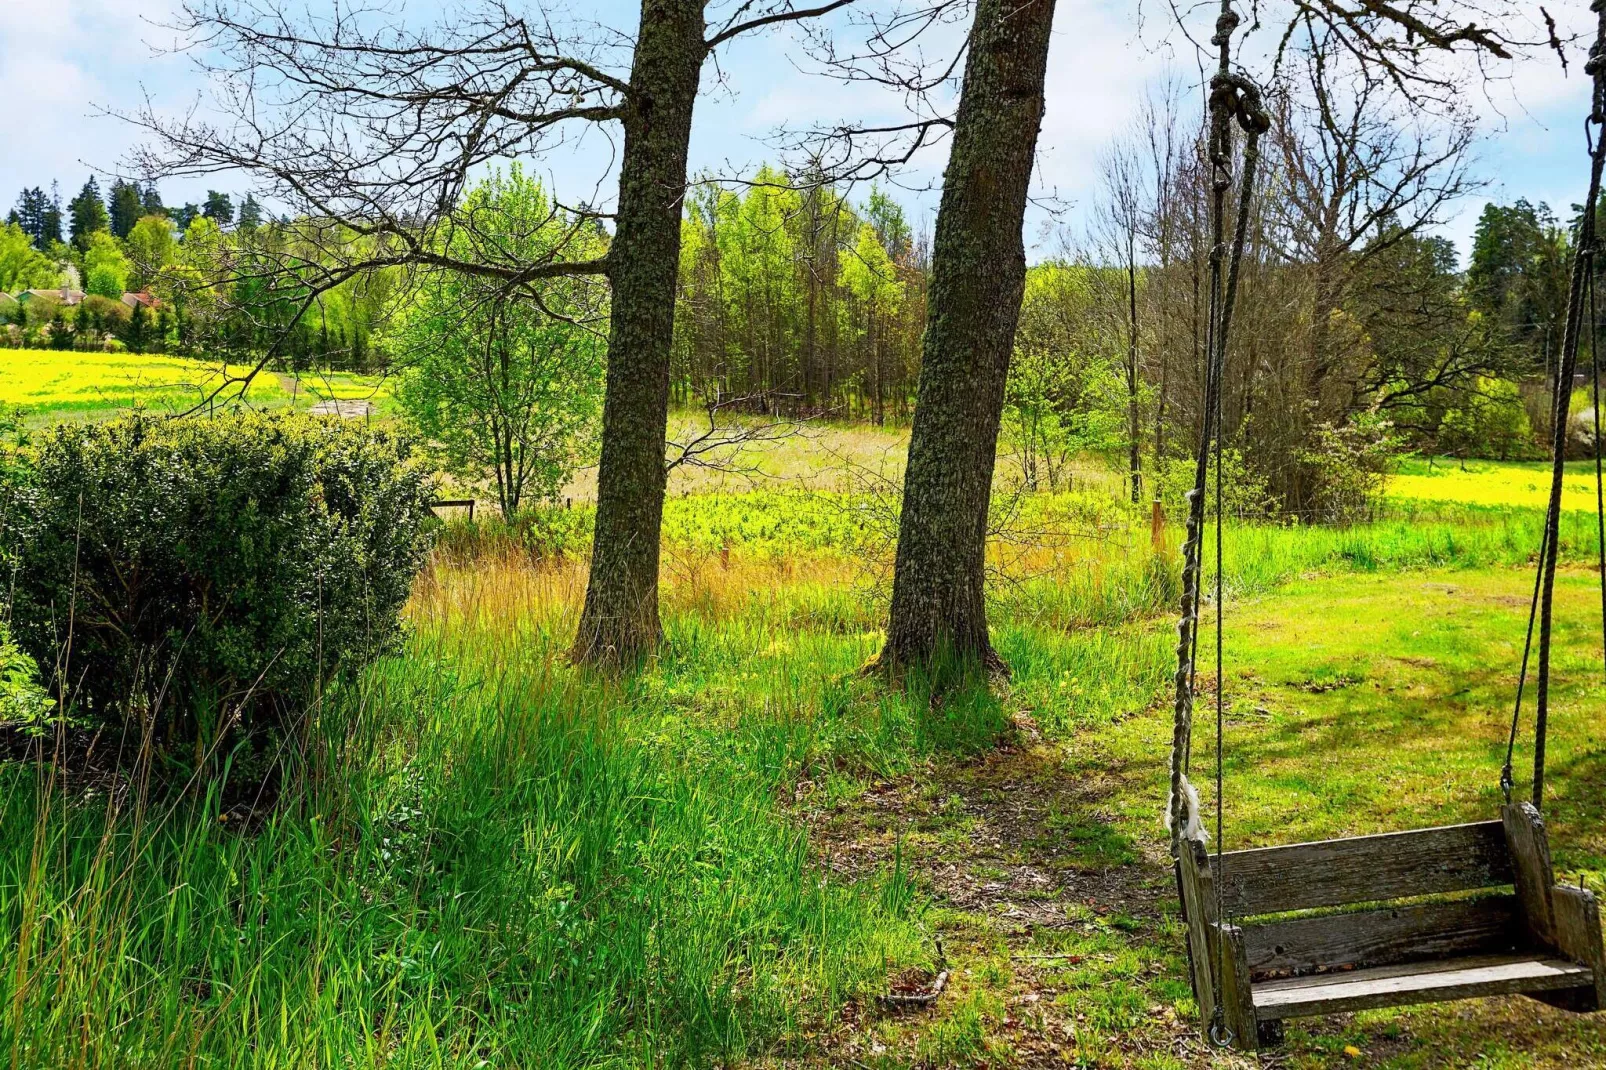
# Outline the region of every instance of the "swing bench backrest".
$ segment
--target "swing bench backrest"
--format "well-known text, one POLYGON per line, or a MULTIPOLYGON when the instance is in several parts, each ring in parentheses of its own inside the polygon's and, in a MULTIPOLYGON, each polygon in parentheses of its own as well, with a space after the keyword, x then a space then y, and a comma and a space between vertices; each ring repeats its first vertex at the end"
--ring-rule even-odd
POLYGON ((1183 842, 1178 874, 1189 931, 1196 993, 1203 1011, 1220 1006, 1224 1020, 1235 1036, 1269 1042, 1285 1017, 1470 996, 1521 992, 1575 1010, 1593 1009, 1606 999, 1606 960, 1595 899, 1589 892, 1555 884, 1542 820, 1532 806, 1505 806, 1501 820, 1225 853, 1218 862, 1198 839, 1183 842))
POLYGON ((1455 955, 1515 951, 1526 937, 1515 893, 1405 905, 1394 901, 1511 886, 1515 877, 1502 821, 1485 822, 1236 852, 1225 855, 1220 878, 1222 907, 1229 919, 1376 903, 1370 910, 1242 924, 1250 968, 1257 974, 1382 965, 1455 955))

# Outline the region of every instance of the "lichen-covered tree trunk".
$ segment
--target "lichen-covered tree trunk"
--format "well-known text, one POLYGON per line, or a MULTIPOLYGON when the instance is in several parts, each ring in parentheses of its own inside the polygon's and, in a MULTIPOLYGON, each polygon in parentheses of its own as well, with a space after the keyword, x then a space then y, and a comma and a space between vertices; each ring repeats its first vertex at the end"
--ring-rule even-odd
POLYGON ((640 31, 635 49, 622 155, 615 237, 609 255, 612 296, 597 505, 589 581, 574 651, 577 661, 607 665, 627 663, 647 654, 659 638, 658 581, 661 524, 665 487, 665 445, 675 293, 690 129, 705 47, 704 0, 643 0, 640 31))
POLYGON ((944 651, 1002 669, 989 640, 984 593, 986 530, 1003 398, 1026 272, 1022 232, 1027 195, 1044 106, 1044 87, 1054 0, 979 0, 935 231, 927 324, 904 490, 887 642, 880 659, 886 669, 928 662, 944 651))

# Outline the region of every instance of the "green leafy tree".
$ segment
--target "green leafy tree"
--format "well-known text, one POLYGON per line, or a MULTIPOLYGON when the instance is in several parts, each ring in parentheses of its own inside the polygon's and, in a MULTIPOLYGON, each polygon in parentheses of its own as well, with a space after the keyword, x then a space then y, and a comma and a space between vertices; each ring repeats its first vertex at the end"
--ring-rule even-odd
POLYGON ((117 240, 108 231, 100 230, 91 235, 84 254, 85 289, 89 293, 116 300, 126 291, 130 273, 130 265, 117 240))
POLYGON ((0 291, 14 292, 31 288, 46 288, 58 285, 60 273, 52 261, 33 247, 30 235, 17 223, 7 223, 0 227, 0 291))
MULTIPOLYGON (((510 291, 493 282, 442 269, 425 274, 408 304, 400 311, 391 341, 400 373, 396 396, 407 419, 438 449, 443 463, 455 474, 478 482, 490 474, 503 515, 511 518, 526 500, 555 498, 573 471, 600 410, 605 347, 599 334, 579 324, 601 314, 602 289, 584 280, 544 280, 529 292, 510 291)), ((515 166, 506 173, 493 174, 467 196, 463 215, 479 220, 474 241, 495 240, 530 262, 539 262, 557 248, 575 256, 599 255, 603 250, 575 244, 569 221, 554 212, 539 183, 515 166)), ((441 240, 454 255, 469 236, 449 233, 441 240)))
POLYGON ((81 347, 97 348, 108 334, 121 339, 132 316, 131 309, 120 300, 91 292, 75 309, 75 320, 77 331, 77 344, 81 347))
POLYGON ((1121 284, 1125 273, 1078 264, 1050 262, 1029 269, 1007 384, 1001 429, 1022 483, 1029 489, 1057 490, 1069 485, 1072 459, 1081 454, 1099 454, 1114 463, 1127 447, 1127 394, 1118 336, 1104 328, 1097 313, 1099 299, 1121 284))
POLYGON ((1520 200, 1508 206, 1487 204, 1477 223, 1467 275, 1467 289, 1474 307, 1485 314, 1527 352, 1530 368, 1543 368, 1559 342, 1566 301, 1570 263, 1570 242, 1547 205, 1520 200))
POLYGON ((857 311, 856 321, 847 328, 860 338, 866 353, 865 365, 869 381, 867 390, 872 404, 872 416, 877 424, 884 422, 885 412, 887 370, 884 363, 887 325, 895 320, 904 298, 904 284, 898 280, 892 259, 872 223, 864 222, 860 226, 853 249, 842 263, 841 284, 850 297, 849 308, 857 311))
POLYGON ((1461 395, 1458 403, 1446 410, 1439 427, 1438 442, 1440 449, 1459 458, 1477 457, 1504 460, 1532 458, 1538 453, 1535 437, 1518 385, 1510 381, 1480 377, 1461 395))
POLYGON ((70 238, 71 243, 80 253, 88 251, 93 235, 109 231, 110 219, 96 179, 92 175, 75 198, 69 202, 70 238))
POLYGON ((778 385, 778 372, 791 352, 798 325, 793 242, 786 223, 801 208, 797 192, 789 187, 785 175, 769 167, 761 168, 745 198, 726 193, 715 207, 715 239, 721 271, 720 287, 725 301, 726 327, 725 376, 728 389, 759 396, 778 385))
POLYGON ((912 233, 901 205, 878 186, 873 186, 864 208, 864 215, 874 228, 878 239, 894 262, 903 262, 912 249, 912 233))
POLYGON ((176 243, 172 223, 165 215, 147 215, 140 219, 129 233, 125 244, 131 268, 130 282, 133 287, 142 289, 173 261, 176 243))
POLYGON ((30 332, 30 344, 42 344, 44 340, 43 332, 53 323, 61 307, 60 301, 56 297, 40 295, 31 297, 25 302, 19 302, 19 308, 23 315, 18 322, 30 332))

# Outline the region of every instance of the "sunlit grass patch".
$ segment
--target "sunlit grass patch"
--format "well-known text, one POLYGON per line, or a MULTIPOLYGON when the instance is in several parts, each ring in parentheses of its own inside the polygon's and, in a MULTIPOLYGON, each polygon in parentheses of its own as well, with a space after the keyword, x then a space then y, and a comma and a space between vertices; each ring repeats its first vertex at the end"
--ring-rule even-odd
MULTIPOLYGON (((1226 661, 1226 832, 1230 846, 1266 845, 1489 818, 1502 802, 1498 788, 1533 580, 1527 568, 1396 574, 1352 574, 1299 581, 1270 595, 1228 605, 1226 661)), ((1590 787, 1606 770, 1606 750, 1594 728, 1606 689, 1601 649, 1599 592, 1593 574, 1566 570, 1558 580, 1547 816, 1559 864, 1596 870, 1606 861, 1606 805, 1590 787)), ((1104 752, 1079 759, 1127 768, 1129 784, 1142 783, 1150 810, 1126 796, 1132 835, 1143 835, 1162 803, 1167 706, 1160 702, 1148 715, 1114 723, 1103 735, 1104 752)), ((1201 668, 1208 686, 1197 713, 1194 780, 1209 801, 1214 708, 1208 668, 1201 668)), ((1517 743, 1516 769, 1520 784, 1531 761, 1532 690, 1517 743)), ((1204 664, 1214 663, 1207 626, 1204 664)), ((1156 654, 1156 671, 1170 660, 1156 654)))

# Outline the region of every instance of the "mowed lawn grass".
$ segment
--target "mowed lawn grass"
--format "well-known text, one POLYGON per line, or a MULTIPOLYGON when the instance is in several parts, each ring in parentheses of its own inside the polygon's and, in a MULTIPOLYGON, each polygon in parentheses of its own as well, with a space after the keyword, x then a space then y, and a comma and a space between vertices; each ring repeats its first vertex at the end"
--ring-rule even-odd
MULTIPOLYGON (((228 384, 223 365, 171 355, 0 348, 0 408, 22 410, 31 423, 45 423, 53 420, 110 416, 136 407, 160 412, 185 411, 215 396, 218 405, 240 401, 263 408, 306 408, 328 399, 369 400, 381 405, 389 393, 378 378, 341 373, 259 374, 248 384, 228 384)), ((250 371, 248 366, 228 366, 227 376, 242 377, 250 371)))

